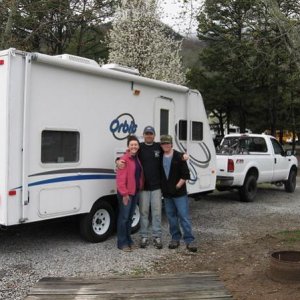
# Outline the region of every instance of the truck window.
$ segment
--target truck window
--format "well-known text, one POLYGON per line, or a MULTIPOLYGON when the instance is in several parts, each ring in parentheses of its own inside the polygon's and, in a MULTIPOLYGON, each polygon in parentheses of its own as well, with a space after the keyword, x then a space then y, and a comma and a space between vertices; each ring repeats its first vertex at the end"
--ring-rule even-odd
POLYGON ((62 163, 79 162, 79 132, 71 131, 63 131, 47 130, 42 131, 41 150, 41 159, 42 163, 62 163))
POLYGON ((255 137, 244 136, 240 137, 226 137, 223 141, 222 146, 229 147, 241 150, 241 149, 246 150, 250 152, 260 152, 262 153, 267 152, 267 145, 264 138, 259 137, 255 137))
POLYGON ((271 140, 273 147, 275 155, 276 154, 280 154, 281 156, 283 152, 284 152, 282 147, 280 143, 275 139, 271 138, 271 140))
POLYGON ((254 137, 249 139, 250 140, 249 147, 248 151, 253 152, 267 152, 267 146, 264 138, 258 137, 254 137))

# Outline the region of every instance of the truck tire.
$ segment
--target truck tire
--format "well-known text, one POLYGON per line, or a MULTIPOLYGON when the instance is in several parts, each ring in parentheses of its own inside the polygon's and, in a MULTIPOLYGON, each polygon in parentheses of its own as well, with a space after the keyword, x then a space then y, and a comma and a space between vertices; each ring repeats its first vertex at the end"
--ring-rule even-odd
POLYGON ((89 213, 83 216, 80 221, 80 232, 83 238, 89 242, 96 243, 101 242, 105 240, 111 235, 114 230, 116 220, 115 213, 112 207, 108 202, 104 201, 97 201, 94 205, 89 213))
POLYGON ((239 192, 241 201, 246 202, 252 202, 254 199, 256 195, 257 191, 257 179, 255 175, 251 175, 251 174, 247 176, 242 187, 240 188, 239 192))
POLYGON ((289 193, 293 193, 295 191, 296 185, 296 170, 292 169, 291 168, 289 175, 288 180, 284 182, 285 190, 285 191, 289 193))

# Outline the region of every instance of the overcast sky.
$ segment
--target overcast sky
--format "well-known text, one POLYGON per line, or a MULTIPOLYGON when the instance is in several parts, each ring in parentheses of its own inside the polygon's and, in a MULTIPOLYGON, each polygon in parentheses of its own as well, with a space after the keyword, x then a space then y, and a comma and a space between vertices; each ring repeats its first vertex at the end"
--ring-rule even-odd
POLYGON ((162 9, 162 21, 167 24, 171 26, 174 30, 182 34, 196 35, 197 22, 195 19, 195 12, 200 6, 203 0, 190 0, 188 5, 184 7, 180 4, 178 0, 160 0, 160 4, 162 9), (184 11, 187 13, 183 15, 184 11), (193 9, 191 9, 191 4, 192 6, 193 9))

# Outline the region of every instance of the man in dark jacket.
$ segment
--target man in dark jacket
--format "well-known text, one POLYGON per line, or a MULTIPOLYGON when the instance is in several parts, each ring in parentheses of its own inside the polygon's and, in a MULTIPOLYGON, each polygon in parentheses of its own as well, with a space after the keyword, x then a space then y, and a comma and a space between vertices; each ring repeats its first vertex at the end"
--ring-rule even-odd
POLYGON ((179 247, 182 234, 179 226, 179 222, 183 233, 183 239, 188 250, 192 252, 197 252, 197 247, 194 236, 193 237, 189 213, 189 209, 186 185, 185 181, 190 179, 189 170, 186 161, 182 160, 182 154, 179 152, 173 149, 172 138, 170 135, 162 135, 160 141, 163 152, 161 171, 161 186, 162 192, 165 202, 165 207, 166 213, 169 223, 170 232, 172 239, 169 245, 169 249, 174 249, 179 247))

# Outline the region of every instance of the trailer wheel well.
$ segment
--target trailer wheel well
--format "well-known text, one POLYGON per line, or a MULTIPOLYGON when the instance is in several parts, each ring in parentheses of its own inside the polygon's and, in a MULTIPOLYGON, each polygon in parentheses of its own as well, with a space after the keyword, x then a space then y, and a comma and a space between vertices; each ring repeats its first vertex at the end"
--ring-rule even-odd
POLYGON ((91 209, 91 210, 96 206, 98 202, 107 202, 111 205, 115 212, 117 211, 118 203, 117 196, 115 195, 106 195, 108 196, 104 196, 96 200, 93 205, 91 209))

